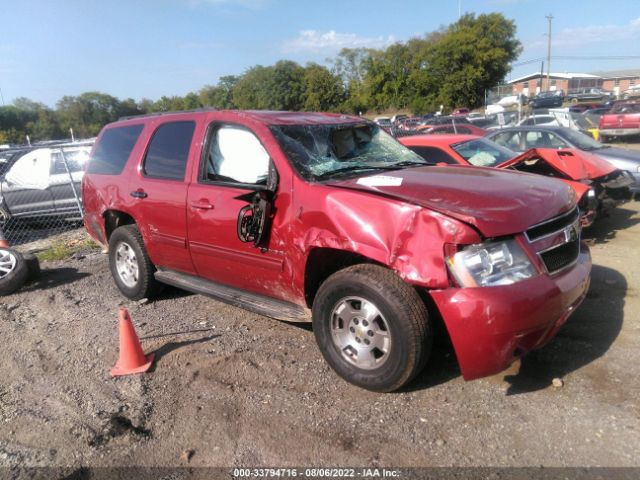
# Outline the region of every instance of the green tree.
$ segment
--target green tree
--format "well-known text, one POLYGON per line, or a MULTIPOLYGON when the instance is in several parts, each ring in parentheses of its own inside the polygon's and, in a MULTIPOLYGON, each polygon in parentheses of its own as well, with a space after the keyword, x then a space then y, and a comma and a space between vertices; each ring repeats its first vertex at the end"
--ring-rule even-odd
POLYGON ((304 68, 294 62, 282 60, 270 67, 256 66, 249 69, 238 81, 233 88, 232 98, 233 104, 242 109, 302 110, 304 103, 304 68))
POLYGON ((346 92, 345 101, 342 106, 341 110, 353 113, 358 113, 366 111, 370 108, 371 100, 369 94, 365 91, 364 82, 371 64, 371 57, 376 51, 372 49, 358 48, 354 49, 344 48, 339 53, 337 57, 333 62, 333 73, 341 78, 346 92))
POLYGON ((304 91, 304 103, 303 108, 308 111, 336 111, 345 100, 345 91, 341 79, 337 76, 331 73, 328 68, 314 63, 310 63, 305 67, 303 79, 304 91))
POLYGON ((110 95, 98 92, 86 92, 76 97, 72 96, 64 96, 57 104, 57 110, 58 116, 62 130, 66 132, 72 127, 76 137, 88 137, 97 135, 103 126, 108 123, 117 120, 120 112, 119 107, 120 103, 118 99, 110 95))
POLYGON ((514 22, 506 19, 502 14, 492 13, 479 15, 467 14, 443 31, 437 40, 425 51, 421 66, 422 72, 413 76, 417 89, 416 94, 429 98, 431 102, 444 104, 450 107, 459 106, 477 107, 482 104, 485 91, 500 83, 508 72, 510 63, 516 59, 521 52, 522 46, 515 36, 516 27, 514 22))
POLYGON ((240 77, 229 75, 220 78, 218 84, 214 86, 208 85, 202 88, 199 92, 200 101, 203 106, 216 108, 219 109, 229 109, 234 108, 233 99, 233 89, 240 77))

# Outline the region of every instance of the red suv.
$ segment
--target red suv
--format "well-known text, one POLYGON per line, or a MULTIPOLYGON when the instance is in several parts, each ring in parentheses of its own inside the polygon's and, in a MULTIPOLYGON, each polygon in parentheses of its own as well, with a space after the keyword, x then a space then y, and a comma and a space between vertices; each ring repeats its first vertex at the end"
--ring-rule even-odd
POLYGON ((106 126, 98 137, 83 182, 86 229, 94 238, 109 245, 109 263, 116 285, 130 300, 153 296, 167 283, 280 319, 312 322, 316 340, 327 362, 346 380, 370 390, 391 391, 404 385, 418 373, 429 357, 436 319, 443 318, 466 380, 492 374, 506 368, 515 358, 549 340, 584 297, 589 284, 590 256, 586 246, 580 242, 579 216, 573 191, 561 182, 533 175, 470 167, 434 167, 390 137, 376 125, 357 117, 329 114, 275 112, 201 111, 130 118, 106 126))

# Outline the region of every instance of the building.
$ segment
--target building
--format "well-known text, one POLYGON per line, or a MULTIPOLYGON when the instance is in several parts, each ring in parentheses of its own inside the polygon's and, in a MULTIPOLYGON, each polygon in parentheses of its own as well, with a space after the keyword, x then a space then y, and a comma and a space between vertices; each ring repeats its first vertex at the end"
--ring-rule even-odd
POLYGON ((550 73, 549 78, 549 83, 547 83, 547 76, 545 72, 542 76, 540 72, 532 74, 514 79, 508 82, 512 87, 513 95, 523 94, 527 96, 532 96, 542 91, 557 91, 562 90, 565 94, 571 89, 589 87, 602 87, 602 78, 594 74, 578 73, 550 73))
POLYGON ((640 69, 633 69, 629 70, 622 70, 596 73, 594 74, 603 78, 602 88, 606 90, 611 91, 618 95, 633 86, 640 85, 640 69))
POLYGON ((555 91, 562 90, 565 94, 570 90, 581 88, 587 88, 596 87, 605 89, 619 95, 629 88, 635 85, 640 85, 640 69, 599 72, 590 74, 584 73, 550 73, 549 78, 549 84, 547 84, 547 74, 538 72, 532 74, 514 79, 508 82, 512 87, 512 92, 515 96, 521 93, 528 96, 532 96, 542 91, 555 91))

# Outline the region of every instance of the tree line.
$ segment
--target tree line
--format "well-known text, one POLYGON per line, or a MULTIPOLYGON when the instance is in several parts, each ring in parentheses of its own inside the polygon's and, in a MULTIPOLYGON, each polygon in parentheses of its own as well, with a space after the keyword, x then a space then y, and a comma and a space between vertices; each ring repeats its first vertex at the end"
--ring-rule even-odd
POLYGON ((307 111, 329 111, 355 114, 396 110, 408 110, 418 114, 436 110, 442 105, 447 108, 462 106, 474 108, 483 104, 485 92, 500 83, 509 71, 509 66, 520 54, 522 47, 516 36, 516 24, 499 13, 477 15, 467 14, 451 25, 406 42, 399 42, 382 49, 345 48, 326 66, 311 62, 304 66, 290 60, 281 60, 270 66, 253 66, 238 76, 222 76, 218 82, 182 96, 163 96, 155 101, 144 99, 137 101, 130 98, 123 100, 101 92, 87 92, 77 96, 65 96, 58 101, 54 109, 25 98, 17 98, 12 105, 0 107, 0 143, 24 143, 28 134, 31 141, 68 138, 71 127, 77 137, 95 136, 105 124, 124 116, 210 107, 220 109, 257 109, 307 111))

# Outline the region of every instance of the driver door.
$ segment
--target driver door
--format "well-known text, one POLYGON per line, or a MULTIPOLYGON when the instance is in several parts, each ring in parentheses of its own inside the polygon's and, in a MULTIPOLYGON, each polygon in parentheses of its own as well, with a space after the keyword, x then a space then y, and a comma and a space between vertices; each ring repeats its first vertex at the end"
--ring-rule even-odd
POLYGON ((210 126, 199 170, 197 183, 192 182, 189 188, 187 198, 188 241, 193 263, 199 276, 223 284, 278 298, 289 281, 284 272, 284 252, 272 249, 269 241, 274 226, 282 223, 276 218, 263 218, 261 229, 262 238, 244 236, 238 226, 242 219, 252 213, 252 200, 257 193, 266 199, 272 215, 264 211, 265 217, 276 217, 283 214, 278 212, 274 193, 277 175, 267 152, 255 134, 246 128, 237 125, 215 124, 210 126))

